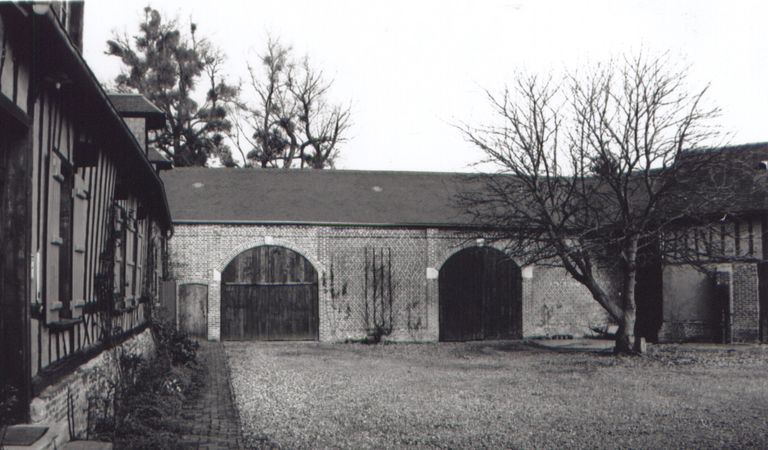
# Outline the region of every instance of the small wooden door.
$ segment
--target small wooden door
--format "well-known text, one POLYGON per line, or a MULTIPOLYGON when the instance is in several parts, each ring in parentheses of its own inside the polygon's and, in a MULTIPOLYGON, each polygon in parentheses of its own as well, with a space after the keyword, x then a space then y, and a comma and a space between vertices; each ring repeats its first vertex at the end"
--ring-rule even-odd
POLYGON ((439 273, 439 336, 441 341, 457 341, 522 338, 522 286, 520 269, 511 259, 498 250, 485 247, 475 247, 460 251, 445 262, 439 273))
POLYGON ((179 305, 179 325, 181 330, 186 332, 195 337, 207 337, 208 286, 204 284, 183 284, 178 287, 179 305))
POLYGON ((260 246, 241 253, 229 264, 222 274, 221 335, 222 340, 318 340, 318 274, 307 259, 292 250, 277 246, 260 246))
POLYGON ((758 287, 759 307, 760 315, 759 319, 760 323, 760 339, 762 343, 768 343, 768 262, 763 262, 758 264, 758 280, 759 282, 758 287))

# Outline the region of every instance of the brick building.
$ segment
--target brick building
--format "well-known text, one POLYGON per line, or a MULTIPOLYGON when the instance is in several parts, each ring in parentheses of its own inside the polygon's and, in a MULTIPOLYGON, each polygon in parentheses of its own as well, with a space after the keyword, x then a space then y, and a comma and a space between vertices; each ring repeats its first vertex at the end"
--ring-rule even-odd
MULTIPOLYGON (((362 338, 382 327, 387 339, 424 341, 568 334, 580 335, 606 322, 606 315, 582 286, 567 276, 562 268, 522 266, 513 261, 498 262, 500 251, 483 242, 454 204, 454 195, 468 179, 467 175, 407 172, 322 171, 177 168, 163 174, 174 219, 175 234, 170 244, 172 273, 179 284, 179 319, 181 326, 212 339, 271 338, 227 329, 226 315, 241 307, 227 304, 227 286, 243 284, 243 280, 231 280, 231 264, 250 265, 237 258, 262 259, 252 249, 278 253, 282 247, 306 260, 316 273, 316 307, 316 329, 300 337, 331 341, 362 338), (476 326, 463 329, 454 322, 472 321, 440 304, 450 286, 441 286, 440 278, 446 269, 483 278, 473 292, 513 324, 502 330, 481 312, 475 318, 476 326), (505 299, 495 298, 493 293, 483 292, 482 284, 494 286, 505 299), (494 278, 505 278, 502 272, 512 279, 511 285, 497 284, 494 278)), ((271 285, 276 281, 261 279, 252 284, 271 285)), ((281 261, 265 261, 266 266, 279 267, 281 261)), ((254 313, 240 310, 241 314, 252 318, 254 313)), ((472 280, 464 279, 459 284, 473 285, 472 280)))
MULTIPOLYGON (((328 341, 355 339, 378 333, 388 339, 425 341, 512 338, 552 335, 582 335, 607 322, 606 314, 584 288, 559 267, 522 266, 482 239, 482 233, 456 205, 456 194, 475 183, 470 175, 410 172, 321 171, 179 168, 163 173, 176 231, 170 245, 173 275, 179 284, 178 321, 183 328, 210 339, 313 339, 328 341), (297 304, 285 298, 301 298, 297 304)), ((755 341, 766 337, 765 282, 761 284, 766 204, 763 194, 754 194, 725 215, 721 237, 725 259, 711 265, 709 275, 687 265, 664 262, 643 269, 638 277, 638 317, 643 335, 652 340, 755 341)), ((726 149, 737 158, 746 159, 760 176, 760 161, 768 159, 768 145, 758 144, 726 149)), ((609 270, 601 271, 610 289, 616 293, 609 270)))

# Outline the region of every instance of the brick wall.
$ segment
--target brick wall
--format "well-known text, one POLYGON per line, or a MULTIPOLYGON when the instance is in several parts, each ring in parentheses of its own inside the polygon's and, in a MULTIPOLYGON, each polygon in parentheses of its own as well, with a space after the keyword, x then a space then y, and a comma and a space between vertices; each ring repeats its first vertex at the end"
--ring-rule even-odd
MULTIPOLYGON (((321 342, 363 338, 366 334, 364 311, 366 301, 363 265, 366 252, 378 251, 392 266, 392 332, 387 339, 414 341, 436 341, 439 334, 438 281, 435 276, 444 262, 452 255, 463 248, 479 244, 468 236, 452 230, 393 228, 256 225, 190 225, 176 224, 174 238, 169 242, 172 276, 180 283, 203 283, 209 285, 208 314, 208 339, 220 340, 220 274, 231 260, 244 250, 261 245, 277 245, 289 248, 301 254, 313 264, 321 281, 319 289, 319 334, 321 342)), ((563 334, 582 335, 588 332, 590 326, 605 323, 606 315, 585 289, 573 280, 561 269, 545 267, 524 267, 523 272, 523 336, 563 334)))
POLYGON ((112 381, 117 377, 118 359, 120 354, 134 354, 149 357, 155 350, 154 341, 150 330, 146 330, 113 349, 104 351, 79 367, 72 373, 56 383, 46 388, 32 400, 30 407, 30 423, 50 427, 50 431, 46 434, 47 444, 50 448, 61 448, 62 444, 70 440, 68 425, 68 414, 71 414, 75 429, 76 437, 82 437, 87 427, 89 404, 93 397, 109 391, 112 381))
POLYGON ((757 263, 734 263, 732 271, 732 298, 731 302, 732 314, 732 337, 735 342, 753 342, 758 341, 760 337, 758 289, 758 280, 757 263))
MULTIPOLYGON (((533 293, 523 324, 530 335, 548 335, 559 334, 582 335, 585 327, 600 326, 607 322, 607 314, 585 290, 583 286, 568 275, 565 269, 550 267, 536 267, 534 274, 533 293)), ((617 296, 619 291, 616 279, 608 276, 605 272, 599 279, 608 294, 617 296)))

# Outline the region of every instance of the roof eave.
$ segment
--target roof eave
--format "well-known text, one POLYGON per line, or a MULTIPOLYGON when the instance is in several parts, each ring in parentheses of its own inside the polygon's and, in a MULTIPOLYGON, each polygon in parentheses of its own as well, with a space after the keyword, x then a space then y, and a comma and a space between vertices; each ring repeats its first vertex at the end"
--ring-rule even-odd
POLYGON ((38 21, 42 32, 54 38, 67 54, 66 59, 76 62, 70 66, 73 76, 80 81, 77 85, 83 87, 100 100, 97 104, 103 105, 103 117, 107 118, 121 135, 118 139, 123 139, 130 144, 135 160, 146 169, 146 175, 158 191, 161 206, 160 219, 164 228, 171 230, 172 224, 170 210, 162 181, 156 173, 138 142, 119 113, 112 104, 108 96, 74 44, 62 28, 51 10, 43 15, 32 14, 33 20, 38 21))

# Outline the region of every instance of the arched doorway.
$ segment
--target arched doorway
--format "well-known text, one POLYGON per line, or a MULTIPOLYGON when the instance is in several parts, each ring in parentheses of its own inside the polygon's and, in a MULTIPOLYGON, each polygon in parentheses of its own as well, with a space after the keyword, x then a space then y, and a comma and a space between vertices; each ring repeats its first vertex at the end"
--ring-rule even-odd
POLYGON ((444 263, 439 273, 439 337, 441 341, 456 341, 522 338, 522 281, 520 268, 501 251, 488 247, 472 247, 457 252, 444 263))
POLYGON ((222 273, 221 316, 221 340, 318 340, 318 273, 307 259, 298 253, 285 247, 265 245, 246 250, 233 259, 222 273))

